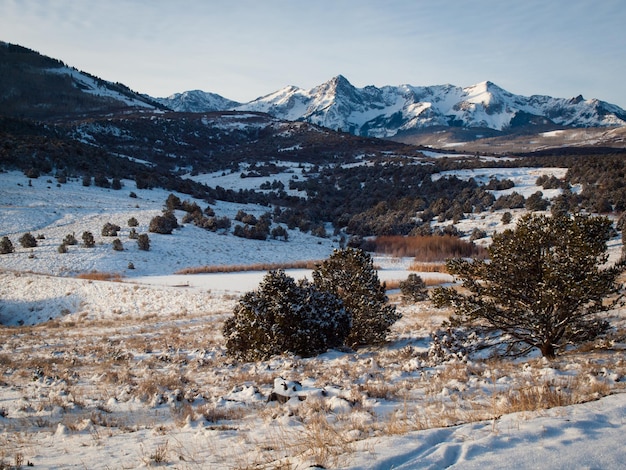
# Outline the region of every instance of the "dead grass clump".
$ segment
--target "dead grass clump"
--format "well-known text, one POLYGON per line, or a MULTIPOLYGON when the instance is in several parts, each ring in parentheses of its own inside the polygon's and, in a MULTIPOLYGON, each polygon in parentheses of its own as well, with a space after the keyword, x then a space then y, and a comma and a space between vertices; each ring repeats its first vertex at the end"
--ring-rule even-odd
POLYGON ((430 273, 434 272, 441 273, 447 273, 447 269, 445 263, 439 262, 413 262, 408 268, 408 270, 416 272, 426 272, 430 273))
POLYGON ((293 444, 293 449, 296 455, 300 455, 308 460, 312 465, 323 468, 339 468, 342 464, 342 460, 347 458, 354 450, 352 443, 349 437, 339 429, 335 427, 329 422, 325 413, 318 413, 304 423, 303 431, 296 434, 298 436, 293 444))
POLYGON ((469 257, 485 258, 486 253, 485 249, 470 242, 465 241, 453 236, 446 235, 444 236, 386 236, 376 237, 372 242, 375 252, 389 255, 397 257, 414 257, 417 262, 428 262, 443 261, 450 258, 469 257))
POLYGON ((87 273, 81 273, 76 276, 79 279, 101 281, 108 281, 121 282, 123 278, 121 274, 117 273, 111 273, 96 271, 95 270, 87 273))
POLYGON ((197 411, 201 414, 206 421, 210 423, 218 423, 221 421, 234 421, 243 418, 247 411, 242 407, 221 407, 210 404, 206 404, 199 407, 197 411))
POLYGON ((377 380, 373 381, 369 381, 364 383, 359 386, 361 392, 365 393, 369 398, 380 399, 392 400, 397 398, 399 388, 401 388, 396 384, 392 384, 387 381, 381 380, 377 380))

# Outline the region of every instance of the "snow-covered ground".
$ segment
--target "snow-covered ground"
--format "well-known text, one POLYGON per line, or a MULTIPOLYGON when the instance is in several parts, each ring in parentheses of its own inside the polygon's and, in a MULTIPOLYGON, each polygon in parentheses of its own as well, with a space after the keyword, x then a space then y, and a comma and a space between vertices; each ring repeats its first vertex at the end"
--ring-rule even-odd
MULTIPOLYGON (((159 214, 169 193, 161 190, 138 190, 129 181, 121 191, 82 186, 77 180, 60 186, 44 177, 30 181, 19 173, 0 173, 0 236, 10 236, 17 252, 0 256, 0 323, 11 326, 0 327, 0 466, 47 468, 141 468, 152 466, 186 469, 315 468, 370 469, 465 468, 621 468, 626 457, 622 439, 626 430, 626 345, 619 336, 599 349, 571 350, 551 363, 535 356, 516 361, 471 359, 439 362, 429 355, 430 335, 448 315, 425 302, 405 305, 395 293, 390 297, 404 317, 394 325, 387 344, 357 351, 332 351, 314 358, 281 357, 259 363, 237 364, 226 355, 220 328, 235 306, 240 293, 254 288, 265 272, 174 276, 177 270, 192 266, 325 259, 338 242, 290 231, 289 241, 253 241, 205 231, 187 224, 171 236, 150 234, 152 250, 142 253, 128 237, 128 218, 137 217, 141 234, 153 215, 159 214), (71 245, 67 254, 59 254, 56 249, 67 233, 81 234, 90 229, 98 241, 94 249, 71 245), (104 222, 118 223, 125 251, 113 252, 110 238, 99 236, 104 222), (71 275, 92 270, 123 275, 121 282, 79 279, 71 275), (45 236, 33 250, 20 248, 16 238, 27 231, 45 236), (286 403, 270 400, 273 391, 287 398, 286 403)), ((376 258, 381 279, 396 280, 406 278, 406 261, 376 258)), ((259 215, 266 209, 217 202, 213 207, 218 216, 233 216, 240 209, 259 215)), ((624 311, 611 312, 613 324, 623 332, 626 325, 624 311)), ((308 270, 288 271, 295 277, 307 275, 308 270)))
MULTIPOLYGON (((249 240, 206 230, 187 224, 172 235, 149 234, 151 251, 139 251, 136 241, 128 238, 130 228, 127 221, 134 216, 140 224, 135 228, 138 233, 147 233, 150 220, 156 215, 161 214, 169 192, 160 189, 138 190, 132 181, 123 181, 124 187, 117 191, 93 186, 83 187, 81 181, 75 180, 60 185, 53 179, 45 177, 30 180, 18 172, 0 173, 0 236, 9 236, 16 252, 0 257, 0 268, 60 275, 67 275, 94 270, 131 276, 171 274, 185 268, 210 265, 253 264, 325 259, 339 244, 331 239, 314 237, 296 230, 289 232, 289 240, 249 240), (59 254, 57 249, 66 235, 74 234, 80 244, 83 231, 90 231, 95 237, 96 247, 69 246, 69 253, 59 254), (113 251, 112 242, 116 237, 101 237, 102 226, 108 222, 119 225, 122 229, 117 236, 124 244, 124 251, 113 251), (19 237, 27 232, 46 237, 33 249, 23 249, 18 242, 19 237), (133 191, 138 198, 128 197, 133 191), (127 269, 130 262, 135 269, 127 269)), ((272 208, 251 205, 218 202, 212 207, 218 217, 229 217, 235 226, 234 218, 239 210, 259 216, 272 208)), ((182 200, 191 200, 189 196, 175 193, 182 200)), ((179 223, 185 213, 181 211, 177 213, 179 223)), ((208 204, 198 201, 203 210, 208 204)))

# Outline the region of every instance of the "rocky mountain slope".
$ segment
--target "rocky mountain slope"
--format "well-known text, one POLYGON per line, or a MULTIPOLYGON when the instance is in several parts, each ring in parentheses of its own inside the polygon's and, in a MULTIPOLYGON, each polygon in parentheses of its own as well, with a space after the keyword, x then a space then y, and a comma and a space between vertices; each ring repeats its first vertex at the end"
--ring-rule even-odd
POLYGON ((596 99, 585 99, 581 96, 569 99, 538 95, 528 97, 511 93, 488 81, 467 87, 460 87, 452 85, 422 86, 409 85, 356 88, 341 74, 324 83, 309 90, 293 86, 289 86, 245 104, 236 105, 221 96, 195 90, 159 100, 162 104, 176 110, 199 112, 228 109, 268 113, 278 118, 293 121, 305 121, 333 129, 346 131, 358 135, 383 138, 450 128, 483 129, 473 138, 515 133, 523 129, 549 130, 559 128, 618 127, 626 125, 626 111, 615 105, 596 99))
POLYGON ((595 99, 585 100, 582 96, 567 99, 536 95, 528 97, 513 94, 488 81, 467 87, 449 85, 427 86, 415 86, 409 85, 355 88, 345 77, 340 75, 323 84, 308 90, 290 86, 241 106, 236 109, 265 112, 284 119, 303 120, 334 129, 340 129, 359 135, 387 138, 409 131, 440 127, 481 128, 509 133, 522 127, 601 127, 626 125, 626 111, 614 105, 595 99))
POLYGON ((156 101, 176 112, 207 112, 229 110, 237 107, 242 104, 231 100, 214 93, 210 93, 199 90, 193 90, 180 93, 176 93, 166 98, 157 98, 156 101))

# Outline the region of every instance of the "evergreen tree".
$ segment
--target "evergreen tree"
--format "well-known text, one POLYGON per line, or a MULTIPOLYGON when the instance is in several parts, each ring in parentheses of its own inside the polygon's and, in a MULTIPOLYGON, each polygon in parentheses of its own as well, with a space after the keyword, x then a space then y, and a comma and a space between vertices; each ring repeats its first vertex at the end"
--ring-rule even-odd
POLYGON ((154 233, 165 234, 171 234, 173 230, 179 226, 175 215, 172 211, 167 211, 161 216, 156 216, 151 219, 149 226, 149 231, 154 233))
POLYGON ((380 343, 384 341, 391 327, 402 316, 396 310, 394 306, 388 304, 388 299, 385 292, 385 286, 381 285, 371 257, 361 249, 348 248, 337 250, 313 271, 313 280, 315 285, 319 290, 333 293, 342 299, 346 309, 352 318, 352 327, 345 344, 353 347, 361 345, 380 343))
POLYGON ((84 231, 86 232, 83 232, 82 237, 83 243, 85 247, 94 247, 95 245, 95 240, 92 233, 88 231, 84 231))
POLYGON ((350 317, 339 298, 331 293, 318 291, 313 284, 304 281, 297 283, 282 270, 268 272, 257 290, 244 294, 235 308, 234 315, 226 321, 223 331, 228 353, 242 360, 263 360, 282 353, 292 353, 307 357, 323 352, 330 348, 341 346, 350 329, 350 317))
POLYGON ((0 254, 6 254, 13 253, 14 251, 14 247, 11 241, 7 236, 3 236, 1 240, 0 241, 0 254))
POLYGON ((62 244, 67 245, 77 245, 78 243, 78 241, 76 239, 74 234, 72 233, 73 234, 69 234, 64 237, 62 244))
POLYGON ((537 191, 528 197, 525 203, 525 208, 529 211, 545 211, 549 205, 549 201, 543 198, 543 194, 541 191, 537 191))
POLYGON ((428 293, 426 285, 423 279, 419 275, 412 273, 408 275, 406 280, 400 282, 400 289, 404 300, 415 302, 426 300, 428 297, 428 293))
POLYGON ((451 306, 455 309, 451 321, 452 325, 485 325, 503 332, 502 341, 508 344, 510 352, 523 352, 537 347, 544 357, 553 358, 558 350, 569 344, 574 344, 593 339, 608 330, 609 324, 596 315, 615 307, 621 296, 617 278, 626 268, 624 260, 611 267, 604 267, 607 260, 607 243, 613 231, 612 224, 607 218, 577 215, 573 216, 550 217, 528 214, 519 221, 516 228, 494 235, 492 244, 488 249, 489 261, 454 259, 447 263, 448 271, 461 280, 467 295, 451 287, 434 289, 433 298, 436 306, 451 306))
POLYGON ((20 244, 23 248, 32 248, 37 246, 37 241, 33 235, 29 232, 21 236, 18 240, 20 244))
POLYGON ((146 234, 141 234, 137 236, 137 242, 139 250, 145 251, 149 251, 150 249, 150 240, 148 235, 146 234))
POLYGON ((104 236, 110 237, 117 236, 119 230, 122 228, 118 225, 108 222, 106 223, 105 223, 101 231, 101 235, 104 236))

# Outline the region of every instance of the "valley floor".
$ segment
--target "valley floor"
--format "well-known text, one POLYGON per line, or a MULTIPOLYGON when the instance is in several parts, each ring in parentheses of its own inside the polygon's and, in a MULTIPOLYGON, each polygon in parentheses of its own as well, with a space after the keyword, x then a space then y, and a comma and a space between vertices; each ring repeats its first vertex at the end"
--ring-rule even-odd
MULTIPOLYGON (((451 358, 434 356, 432 337, 448 314, 426 302, 406 305, 392 292, 390 297, 404 317, 394 325, 386 345, 353 351, 331 351, 316 358, 279 357, 259 363, 237 363, 226 355, 221 330, 241 294, 256 287, 265 271, 212 275, 173 275, 184 267, 256 264, 325 259, 340 243, 291 229, 288 242, 277 240, 256 241, 204 230, 188 224, 169 235, 150 234, 151 250, 144 253, 129 237, 128 219, 136 217, 139 233, 147 232, 151 217, 161 213, 168 191, 135 189, 136 199, 127 192, 84 186, 76 179, 60 186, 42 177, 31 181, 19 172, 1 174, 0 235, 12 238, 16 252, 0 256, 0 467, 133 469, 154 466, 184 469, 303 469, 312 467, 352 469, 475 468, 619 468, 626 459, 622 438, 626 430, 626 309, 610 312, 616 330, 611 340, 570 350, 551 363, 534 356, 519 361, 492 359, 487 356, 451 358), (66 234, 92 231, 97 242, 93 249, 74 244, 62 255, 57 250, 66 234), (124 251, 113 251, 111 237, 100 236, 101 227, 108 222, 120 225, 124 251), (26 231, 41 236, 35 249, 22 248, 16 241, 26 231), (96 280, 103 272, 119 276, 119 282, 96 280), (78 279, 76 275, 96 271, 90 279, 78 279)), ((406 280, 405 260, 375 258, 381 280, 406 280)), ((460 222, 467 234, 477 225, 491 233, 502 228, 499 213, 486 213, 460 222)), ((535 191, 535 172, 506 169, 517 190, 535 191)), ((260 216, 267 208, 218 202, 213 206, 218 215, 233 218, 240 208, 260 216)), ((622 252, 619 239, 610 245, 613 260, 622 252)))

